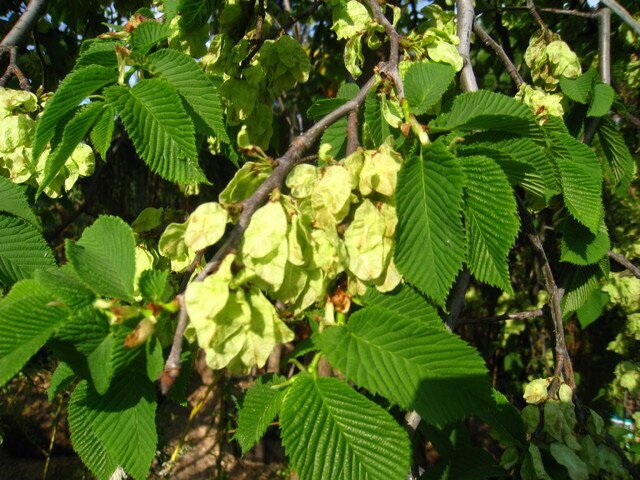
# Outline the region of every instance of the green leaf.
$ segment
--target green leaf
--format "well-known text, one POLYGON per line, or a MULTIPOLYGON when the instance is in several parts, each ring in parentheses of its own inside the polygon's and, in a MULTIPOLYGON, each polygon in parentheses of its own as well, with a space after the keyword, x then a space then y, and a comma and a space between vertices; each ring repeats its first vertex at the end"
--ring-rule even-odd
POLYGON ((587 327, 601 316, 604 309, 610 300, 609 294, 601 290, 595 289, 584 304, 576 312, 581 326, 583 329, 587 327))
POLYGON ((620 192, 626 192, 634 174, 634 161, 622 135, 616 128, 614 124, 608 120, 602 119, 599 124, 597 131, 601 146, 604 154, 611 168, 613 175, 615 184, 620 192))
POLYGON ((515 408, 504 395, 497 390, 493 389, 492 393, 492 397, 489 403, 482 401, 477 402, 476 413, 478 417, 492 427, 491 435, 500 442, 502 446, 516 445, 522 448, 526 443, 526 435, 525 428, 520 411, 515 408))
POLYGON ((206 178, 198 164, 198 156, 195 144, 195 132, 193 124, 186 112, 175 89, 164 79, 155 78, 142 80, 131 89, 120 87, 113 87, 104 91, 109 102, 116 108, 133 143, 137 152, 151 169, 167 180, 188 184, 199 182, 206 182, 206 178))
POLYGON ((564 95, 565 95, 570 99, 576 102, 586 105, 589 101, 591 94, 592 87, 598 76, 596 70, 591 69, 574 79, 563 77, 560 78, 560 86, 564 95))
POLYGON ((176 50, 164 49, 149 56, 147 60, 151 71, 167 80, 186 101, 204 124, 211 129, 210 134, 219 138, 223 141, 229 143, 223 119, 223 115, 217 87, 211 82, 193 58, 176 50))
POLYGON ((135 240, 134 235, 130 227, 118 217, 102 216, 95 221, 93 225, 85 229, 80 239, 76 243, 66 240, 66 254, 75 271, 85 284, 97 294, 109 298, 132 299, 134 290, 135 256, 135 240))
POLYGON ((131 35, 131 45, 134 52, 145 55, 156 45, 166 39, 171 35, 171 30, 167 24, 151 20, 142 23, 135 28, 131 35))
POLYGON ((560 260, 578 265, 587 265, 596 263, 606 254, 610 247, 610 241, 606 225, 603 220, 596 236, 582 225, 571 218, 567 218, 562 224, 561 255, 560 260))
POLYGON ((514 133, 521 136, 530 137, 540 137, 541 133, 533 114, 528 106, 510 97, 497 93, 480 90, 482 91, 464 93, 456 97, 450 111, 441 115, 431 122, 429 126, 431 131, 435 133, 456 130, 494 130, 514 133))
POLYGON ((347 102, 347 99, 339 98, 322 98, 315 101, 307 111, 307 116, 315 121, 320 119, 341 106, 347 102))
POLYGON ((101 114, 95 123, 90 133, 90 138, 93 145, 103 160, 106 160, 107 152, 111 144, 113 134, 115 125, 115 111, 113 107, 106 105, 101 114))
POLYGON ((91 65, 70 73, 61 83, 53 96, 47 102, 37 126, 33 143, 32 157, 35 163, 44 150, 47 144, 53 137, 59 122, 85 99, 90 95, 106 85, 112 84, 117 81, 117 73, 116 69, 95 65, 91 65))
POLYGON ((479 280, 502 289, 509 293, 513 293, 507 260, 508 254, 515 241, 519 228, 519 218, 517 214, 517 206, 512 189, 505 174, 495 162, 486 157, 475 156, 473 157, 464 157, 461 162, 466 180, 465 217, 468 251, 467 262, 472 273, 479 280))
POLYGON ((71 384, 76 377, 72 368, 66 362, 60 362, 51 377, 50 383, 47 389, 47 397, 49 402, 52 402, 55 397, 62 392, 65 388, 71 384))
POLYGON ((315 338, 316 343, 334 367, 338 369, 350 380, 372 392, 383 396, 403 408, 416 410, 428 423, 445 424, 471 413, 480 401, 486 404, 491 403, 491 393, 485 365, 477 351, 453 334, 445 329, 441 322, 427 322, 412 315, 404 315, 372 305, 351 315, 346 326, 331 327, 315 338))
POLYGON ((328 150, 327 154, 334 158, 341 158, 345 156, 346 150, 346 141, 347 137, 346 133, 347 129, 347 118, 340 118, 326 129, 322 135, 320 142, 321 145, 328 144, 332 147, 328 150))
POLYGON ((208 22, 209 18, 213 12, 213 0, 181 0, 179 11, 181 15, 179 26, 181 31, 185 33, 190 33, 196 30, 208 22))
POLYGON ((600 164, 591 148, 583 144, 569 135, 565 134, 552 134, 551 138, 553 142, 552 149, 559 170, 564 202, 572 216, 589 229, 592 233, 597 234, 600 226, 602 215, 602 172, 600 164))
POLYGON ((565 467, 569 473, 569 477, 573 480, 588 480, 589 477, 587 465, 581 460, 575 452, 564 444, 556 443, 552 443, 550 446, 550 452, 557 462, 565 467))
POLYGON ((397 267, 408 281, 439 304, 443 304, 449 289, 462 265, 465 255, 465 235, 461 215, 464 174, 458 160, 439 143, 425 147, 420 155, 416 155, 406 160, 399 173, 396 198, 397 204, 398 225, 396 229, 396 246, 394 256, 397 267))
POLYGON ((411 449, 407 435, 404 431, 386 411, 338 379, 325 377, 315 378, 301 373, 287 392, 280 415, 282 437, 285 450, 301 480, 321 480, 339 478, 365 480, 384 480, 404 478, 409 470, 411 449))
POLYGON ((275 389, 271 387, 284 382, 286 378, 279 375, 274 375, 269 378, 264 376, 259 377, 254 384, 247 391, 244 396, 238 412, 238 427, 233 438, 238 441, 244 454, 250 450, 265 434, 270 424, 279 413, 285 389, 275 389))
POLYGON ((391 133, 391 127, 383 117, 380 97, 373 91, 367 95, 365 100, 364 113, 364 118, 375 147, 377 147, 381 145, 391 133))
POLYGON ((30 277, 34 271, 54 266, 55 262, 52 252, 39 231, 34 225, 20 218, 0 214, 0 283, 8 287, 19 280, 30 277))
POLYGON ((74 116, 65 126, 61 140, 47 158, 45 166, 44 177, 39 185, 37 196, 41 193, 57 175, 80 142, 84 140, 88 132, 92 127, 102 112, 104 107, 104 102, 93 102, 80 108, 74 116))
POLYGON ((29 279, 18 282, 0 303, 0 387, 10 380, 46 342, 60 324, 66 320, 69 311, 62 306, 49 304, 52 300, 51 295, 37 282, 29 279))
POLYGON ((515 138, 499 141, 492 141, 472 142, 467 145, 463 144, 458 147, 458 155, 482 155, 490 158, 498 163, 513 185, 520 185, 526 191, 535 197, 539 198, 544 206, 555 194, 560 193, 560 187, 555 177, 554 165, 543 150, 531 139, 523 138, 515 138))
POLYGON ((109 479, 116 467, 120 466, 135 479, 146 479, 156 449, 157 437, 155 425, 155 413, 156 405, 154 384, 141 371, 131 370, 114 379, 111 386, 105 395, 101 396, 89 387, 86 381, 80 382, 72 394, 68 410, 68 418, 73 447, 83 461, 100 480, 109 479))
POLYGON ((455 70, 449 65, 441 63, 425 62, 413 63, 406 72, 404 76, 404 84, 405 94, 408 101, 411 112, 416 115, 420 115, 426 113, 428 109, 439 102, 442 96, 447 90, 455 76, 455 70))
POLYGON ((565 287, 565 293, 561 303, 563 314, 565 317, 582 307, 588 300, 594 291, 600 288, 600 282, 609 272, 609 262, 608 257, 603 257, 599 263, 595 265, 581 266, 572 266, 568 271, 565 278, 562 283, 565 287))
POLYGON ((14 183, 8 178, 0 176, 0 211, 8 213, 26 221, 36 226, 40 225, 27 200, 24 187, 14 183))
POLYGON ((122 42, 115 42, 117 41, 96 39, 90 42, 88 47, 82 49, 74 67, 74 71, 92 65, 97 65, 113 69, 117 69, 117 59, 115 47, 122 42))
POLYGON ((168 272, 164 270, 146 270, 141 275, 139 282, 139 288, 140 292, 145 299, 156 302, 159 301, 163 301, 167 287, 168 276, 168 272))
POLYGON ((153 382, 157 380, 164 369, 164 365, 165 363, 161 341, 155 336, 153 336, 145 342, 146 371, 148 379, 153 382))
POLYGON ((610 85, 603 83, 597 83, 593 89, 593 96, 589 108, 587 112, 587 116, 592 117, 600 117, 605 115, 610 111, 613 101, 615 92, 610 85))
POLYGON ((372 288, 368 289, 363 298, 364 302, 366 306, 373 306, 390 311, 410 318, 414 318, 431 325, 440 325, 442 321, 435 307, 430 304, 427 299, 422 296, 407 285, 403 284, 390 293, 383 294, 372 288))

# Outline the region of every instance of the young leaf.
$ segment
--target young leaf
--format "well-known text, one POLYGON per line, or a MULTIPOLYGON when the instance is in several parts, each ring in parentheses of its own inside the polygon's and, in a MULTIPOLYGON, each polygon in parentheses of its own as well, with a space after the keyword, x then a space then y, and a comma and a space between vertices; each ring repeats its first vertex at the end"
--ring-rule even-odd
POLYGON ((467 262, 472 273, 479 280, 502 289, 509 293, 513 292, 510 280, 507 256, 515 241, 519 228, 519 218, 517 214, 517 206, 512 189, 505 175, 497 164, 487 157, 476 156, 461 158, 466 181, 465 212, 465 220, 468 250, 467 262))
POLYGON ((115 110, 110 106, 106 105, 98 119, 96 121, 90 133, 90 138, 93 145, 103 160, 106 160, 107 151, 111 143, 115 125, 115 110))
POLYGON ((63 132, 61 141, 57 144, 55 150, 51 152, 46 161, 44 176, 38 188, 39 195, 56 176, 67 160, 72 154, 80 142, 84 140, 88 132, 92 127, 103 110, 104 102, 93 102, 80 108, 74 116, 65 126, 63 132))
POLYGON ((147 60, 151 71, 167 80, 186 101, 204 124, 211 129, 211 134, 228 143, 229 141, 224 125, 222 109, 217 89, 200 68, 193 58, 183 53, 169 49, 164 49, 150 55, 147 60))
POLYGON ((560 261, 567 262, 577 265, 587 265, 596 263, 606 254, 610 247, 610 241, 606 225, 603 220, 596 236, 582 225, 571 218, 567 218, 562 225, 561 254, 560 261))
POLYGON ((131 35, 131 45, 134 52, 146 55, 152 47, 166 39, 171 35, 171 30, 167 24, 152 20, 150 21, 146 21, 137 26, 131 35))
POLYGON ((597 234, 601 222, 602 212, 602 202, 601 198, 602 186, 602 172, 600 164, 593 151, 587 146, 567 134, 554 134, 550 135, 553 143, 553 151, 560 175, 564 201, 571 215, 578 221, 588 228, 592 233, 597 234))
POLYGON ((609 111, 613 102, 615 92, 610 85, 603 83, 597 83, 593 89, 593 96, 589 108, 587 112, 587 116, 592 117, 600 117, 606 115, 609 111))
POLYGON ((420 63, 413 63, 406 72, 404 78, 404 88, 411 112, 417 115, 425 114, 427 110, 438 102, 446 91, 453 80, 456 72, 450 65, 441 63, 422 62, 420 63))
POLYGON ((0 176, 0 211, 8 213, 26 221, 38 227, 39 223, 28 202, 25 193, 25 187, 14 183, 6 177, 0 176))
POLYGON ((445 330, 441 322, 425 322, 423 318, 402 314, 375 306, 371 306, 357 312, 351 316, 346 326, 331 327, 313 339, 333 366, 338 369, 350 380, 372 392, 381 395, 405 409, 415 409, 427 422, 442 425, 463 417, 472 412, 480 401, 484 404, 491 404, 491 391, 484 362, 475 350, 453 334, 445 330), (474 402, 468 402, 469 398, 474 398, 474 402))
POLYGON ((67 319, 69 311, 63 306, 50 304, 52 300, 51 295, 36 281, 30 279, 17 282, 8 295, 0 301, 0 387, 14 376, 25 364, 47 341, 58 326, 67 319))
POLYGON ((52 252, 39 231, 33 224, 19 218, 0 214, 0 283, 8 287, 19 280, 27 278, 36 270, 54 266, 55 262, 52 252))
POLYGON ((421 155, 416 155, 406 160, 399 173, 396 198, 397 204, 398 225, 396 231, 396 246, 394 256, 398 269, 408 281, 439 304, 443 304, 449 289, 462 265, 465 255, 465 235, 461 215, 464 174, 458 160, 439 143, 424 148, 421 155))
POLYGON ((626 191, 633 177, 634 171, 634 161, 622 135, 610 121, 605 119, 601 119, 597 131, 604 155, 611 167, 615 184, 620 192, 626 191))
POLYGON ((136 480, 146 478, 156 449, 157 439, 155 424, 155 387, 142 371, 131 370, 114 379, 108 391, 102 397, 90 388, 86 381, 80 382, 74 391, 69 404, 68 419, 71 432, 71 440, 75 450, 83 461, 99 479, 109 479, 116 467, 120 466, 136 480))
POLYGON ((238 412, 238 427, 234 437, 240 444, 243 454, 249 451, 265 434, 270 424, 279 413, 285 390, 281 388, 273 390, 272 386, 284 382, 286 378, 279 375, 275 375, 270 378, 263 376, 258 378, 255 384, 250 387, 245 394, 238 412))
POLYGON ((195 132, 193 124, 184 109, 176 91, 166 80, 157 78, 142 80, 130 89, 122 87, 112 87, 104 91, 108 100, 114 107, 123 121, 126 130, 132 140, 137 152, 151 169, 167 180, 188 184, 207 181, 198 164, 198 156, 195 144, 195 132))
POLYGON ((321 480, 335 478, 366 480, 380 480, 399 479, 405 477, 410 465, 410 444, 406 433, 387 412, 337 378, 320 377, 316 378, 301 373, 287 392, 282 407, 280 416, 283 443, 286 451, 301 480, 321 480))
POLYGON ((99 89, 117 81, 117 73, 116 69, 95 65, 90 65, 71 73, 64 79, 51 99, 47 102, 41 118, 38 122, 33 143, 32 158, 36 162, 44 150, 47 144, 54 136, 59 121, 75 108, 80 102, 99 89))
POLYGON ((132 298, 134 290, 135 256, 135 239, 131 228, 118 217, 102 216, 97 219, 93 225, 85 229, 80 239, 76 243, 66 240, 66 254, 76 273, 85 284, 97 294, 110 298, 128 299, 132 298))
POLYGON ((591 69, 574 79, 572 79, 562 76, 559 83, 563 93, 565 95, 573 101, 586 105, 589 101, 591 95, 591 91, 594 83, 598 78, 596 70, 591 69))
POLYGON ((470 92, 457 96, 450 111, 437 117, 429 126, 431 131, 435 133, 454 130, 494 130, 506 132, 512 132, 521 136, 532 137, 540 137, 540 131, 534 116, 529 107, 524 104, 502 94, 482 90, 475 92, 470 92))

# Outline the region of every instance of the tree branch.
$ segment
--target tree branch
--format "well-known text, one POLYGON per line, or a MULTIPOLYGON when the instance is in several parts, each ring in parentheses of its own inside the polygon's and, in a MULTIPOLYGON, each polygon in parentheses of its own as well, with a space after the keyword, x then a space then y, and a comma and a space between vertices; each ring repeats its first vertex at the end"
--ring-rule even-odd
POLYGON ((456 0, 457 16, 457 35, 460 39, 458 46, 458 51, 462 57, 464 62, 461 74, 461 84, 462 90, 466 92, 478 90, 477 82, 470 60, 470 37, 473 26, 475 16, 473 4, 473 0, 456 0))
POLYGON ((0 46, 5 47, 20 47, 24 45, 33 29, 34 29, 39 18, 44 13, 47 4, 47 0, 30 0, 25 11, 0 43, 0 46))
MULTIPOLYGON (((572 390, 575 390, 575 384, 573 368, 566 344, 561 301, 564 294, 564 289, 558 287, 555 281, 552 270, 541 240, 535 230, 531 216, 520 198, 516 197, 520 208, 524 228, 531 243, 543 261, 542 270, 545 287, 550 296, 549 305, 554 328, 555 338, 556 367, 555 370, 556 380, 561 375, 572 390)), ((550 397, 554 396, 559 386, 558 382, 554 379, 554 383, 549 389, 550 397)))
POLYGON ((379 72, 389 77, 394 84, 397 96, 400 103, 404 98, 404 92, 403 83, 400 75, 398 69, 400 49, 400 36, 391 23, 384 14, 377 0, 363 0, 371 9, 375 20, 384 28, 386 34, 389 38, 390 42, 390 48, 388 61, 380 68, 379 72))
POLYGON ((4 73, 0 79, 0 87, 5 87, 10 79, 15 75, 19 82, 20 87, 24 90, 30 91, 30 85, 28 80, 18 66, 16 61, 16 57, 18 48, 16 46, 8 47, 0 46, 0 60, 5 53, 9 52, 9 60, 8 65, 4 73))
POLYGON ((603 8, 598 11, 599 33, 598 44, 599 62, 599 66, 601 81, 607 84, 611 84, 611 55, 610 50, 611 28, 611 11, 607 8, 603 8))
POLYGON ((358 135, 358 126, 359 122, 358 115, 358 110, 354 110, 348 114, 347 131, 346 156, 349 156, 356 151, 356 150, 360 145, 358 135))
MULTIPOLYGON (((570 10, 554 8, 536 8, 537 12, 556 14, 563 15, 580 17, 585 18, 597 18, 600 13, 594 12, 586 12, 579 10, 570 10)), ((500 11, 498 12, 507 11, 529 11, 529 7, 507 6, 502 6, 497 8, 488 8, 480 9, 477 13, 481 14, 486 12, 495 11, 500 11)))
POLYGON ((600 2, 608 7, 618 16, 634 30, 640 35, 640 25, 626 9, 615 0, 600 0, 600 2))
POLYGON ((508 320, 520 320, 544 316, 544 309, 538 309, 512 313, 507 313, 500 315, 482 318, 460 319, 457 323, 457 325, 497 323, 508 320))
POLYGON ((634 276, 640 280, 640 269, 636 266, 628 259, 624 256, 618 253, 612 251, 608 251, 607 256, 611 259, 624 267, 634 276))
POLYGON ((505 65, 507 72, 510 76, 518 89, 524 82, 516 67, 504 50, 496 41, 492 39, 486 31, 482 28, 477 20, 473 23, 473 31, 483 43, 493 50, 503 63, 505 65))
MULTIPOLYGON (((238 221, 223 244, 216 252, 194 281, 202 281, 208 276, 216 272, 225 257, 236 250, 239 243, 254 214, 268 199, 272 191, 282 186, 287 176, 293 168, 304 160, 304 154, 320 137, 326 128, 342 117, 359 108, 364 101, 368 93, 375 85, 378 80, 373 75, 353 98, 328 114, 305 132, 294 139, 287 151, 280 157, 273 162, 277 165, 271 174, 248 199, 241 203, 242 209, 238 221)), ((188 316, 181 293, 176 297, 180 306, 180 312, 171 350, 164 369, 159 379, 162 393, 166 394, 172 386, 180 373, 181 361, 180 362, 184 332, 187 326, 188 316)))

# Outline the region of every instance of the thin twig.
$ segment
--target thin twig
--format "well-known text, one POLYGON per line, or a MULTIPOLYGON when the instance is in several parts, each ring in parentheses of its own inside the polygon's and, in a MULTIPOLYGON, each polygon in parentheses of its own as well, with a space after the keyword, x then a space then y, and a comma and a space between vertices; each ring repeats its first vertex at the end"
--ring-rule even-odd
MULTIPOLYGON (((536 8, 537 12, 547 13, 579 17, 584 18, 598 18, 598 12, 585 12, 580 10, 570 9, 548 8, 536 8)), ((501 6, 496 8, 487 8, 479 9, 476 13, 481 14, 486 12, 497 11, 501 12, 506 11, 516 11, 529 12, 529 7, 507 6, 501 6)))
POLYGON ((355 152, 360 145, 358 135, 358 111, 354 110, 348 114, 347 129, 347 137, 346 152, 346 156, 348 156, 355 152))
POLYGON ((0 45, 0 59, 5 53, 9 52, 9 60, 8 65, 4 73, 0 79, 0 87, 5 87, 13 75, 18 79, 21 88, 26 91, 30 91, 30 85, 28 80, 18 66, 16 58, 18 48, 14 46, 9 47, 0 45))
POLYGON ((544 309, 540 308, 540 309, 531 310, 513 313, 507 313, 500 315, 482 318, 462 319, 458 320, 457 325, 482 324, 503 322, 509 320, 520 320, 544 316, 544 309))
POLYGON ((464 62, 461 74, 461 89, 466 92, 478 90, 477 83, 470 60, 470 38, 475 16, 473 4, 473 0, 456 0, 457 14, 457 35, 460 39, 458 46, 458 51, 462 57, 464 62))
POLYGON ((624 256, 618 253, 612 251, 608 251, 607 254, 608 257, 624 267, 634 276, 640 280, 640 269, 636 266, 628 259, 624 256))
POLYGON ((369 6, 373 14, 374 19, 384 28, 385 32, 389 39, 390 43, 389 58, 379 71, 380 73, 389 77, 394 84, 397 96, 400 103, 405 97, 403 83, 400 75, 398 69, 400 50, 400 36, 389 20, 385 16, 377 0, 363 0, 364 3, 369 6))
MULTIPOLYGON (((295 138, 284 155, 273 161, 276 166, 272 173, 257 189, 251 196, 241 204, 242 208, 238 221, 228 236, 226 240, 196 277, 194 281, 202 281, 208 276, 216 272, 225 257, 236 250, 239 243, 254 214, 268 199, 271 193, 282 185, 290 171, 304 159, 303 155, 320 137, 326 128, 339 119, 360 107, 369 91, 377 82, 376 76, 372 76, 356 95, 350 100, 325 116, 304 133, 295 138)), ((161 392, 166 395, 179 375, 181 366, 181 356, 184 332, 187 326, 188 318, 183 295, 179 294, 176 298, 180 306, 180 310, 171 350, 159 379, 161 392)))
MULTIPOLYGON (((555 370, 556 380, 561 375, 572 390, 575 390, 575 383, 572 362, 567 349, 565 336, 561 301, 564 294, 564 289, 557 287, 551 267, 540 237, 535 231, 532 218, 529 212, 524 205, 520 198, 517 198, 526 234, 534 248, 538 253, 542 261, 542 271, 545 287, 550 296, 549 301, 550 312, 554 327, 555 339, 556 366, 555 370)), ((552 398, 559 387, 559 383, 554 380, 554 384, 548 389, 552 398)))
POLYGON ((615 0, 600 0, 600 2, 608 7, 635 31, 640 35, 640 23, 634 19, 632 15, 621 5, 615 0))
POLYGON ((523 79, 519 73, 517 68, 508 56, 503 48, 482 28, 477 20, 473 23, 473 31, 483 43, 493 50, 503 63, 505 65, 507 72, 510 76, 518 89, 524 83, 523 79))
POLYGON ((550 30, 546 24, 540 16, 533 0, 527 0, 526 5, 528 10, 530 14, 539 25, 541 28, 546 41, 550 42, 552 38, 550 30))

